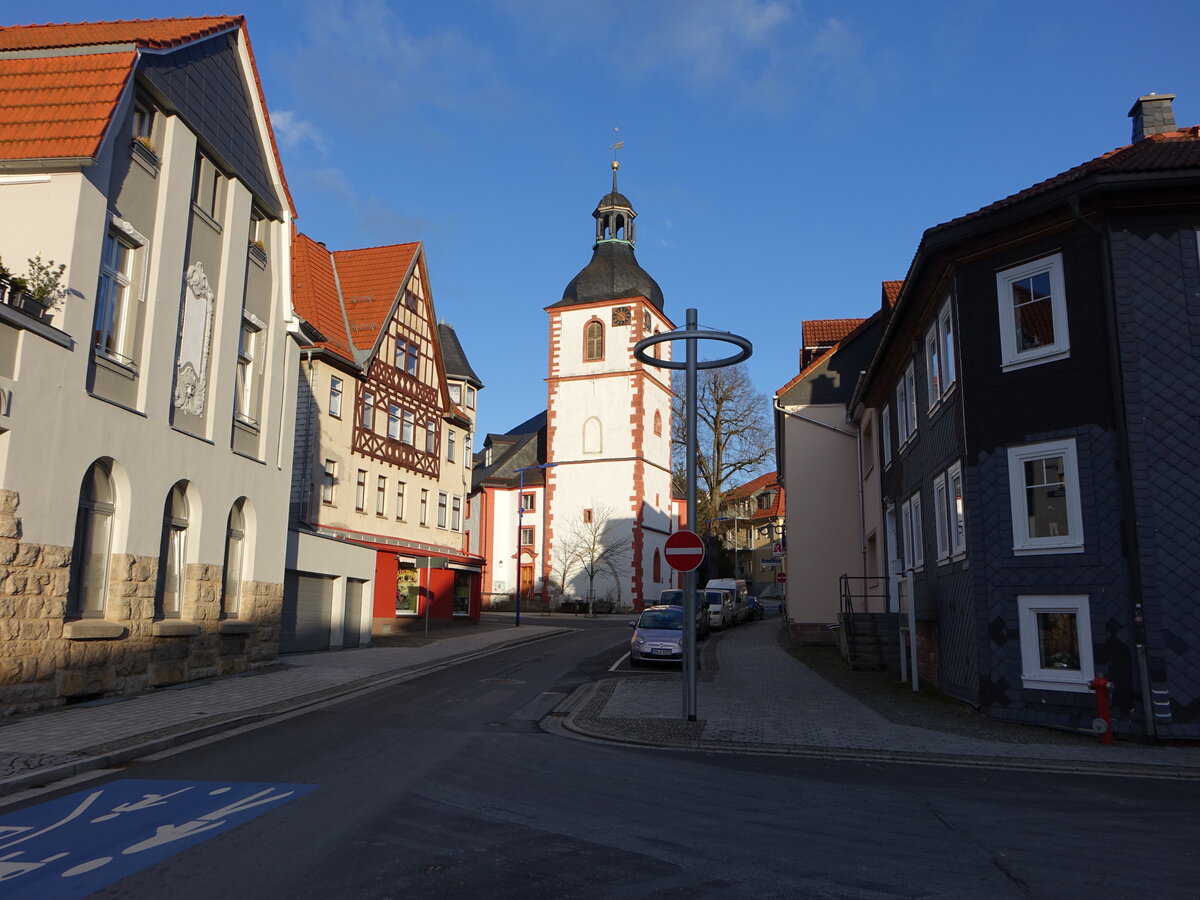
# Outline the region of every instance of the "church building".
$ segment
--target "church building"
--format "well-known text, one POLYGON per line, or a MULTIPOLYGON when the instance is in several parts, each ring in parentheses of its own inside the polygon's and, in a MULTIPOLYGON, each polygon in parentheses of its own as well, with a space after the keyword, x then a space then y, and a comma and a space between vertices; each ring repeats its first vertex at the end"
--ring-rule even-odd
MULTIPOLYGON (((635 212, 629 200, 617 190, 617 162, 613 163, 613 190, 601 198, 594 212, 595 239, 591 261, 568 283, 560 300, 546 307, 549 320, 547 409, 505 435, 488 434, 476 465, 471 505, 473 552, 487 557, 482 590, 494 600, 512 597, 519 588, 522 601, 552 602, 557 599, 611 603, 614 609, 629 609, 654 600, 672 580, 662 550, 667 536, 677 527, 680 511, 672 497, 671 452, 672 391, 669 370, 642 364, 632 354, 638 340, 675 328, 665 313, 662 290, 635 259, 635 212)), ((661 343, 654 349, 669 359, 670 343, 661 343)))

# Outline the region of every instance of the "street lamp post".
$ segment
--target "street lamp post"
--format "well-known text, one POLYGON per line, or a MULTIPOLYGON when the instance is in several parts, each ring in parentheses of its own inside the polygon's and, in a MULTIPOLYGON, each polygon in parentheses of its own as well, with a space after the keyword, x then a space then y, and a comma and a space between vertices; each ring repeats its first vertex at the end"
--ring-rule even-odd
MULTIPOLYGON (((515 583, 516 587, 515 594, 516 599, 515 608, 515 626, 520 626, 521 600, 521 562, 523 518, 524 509, 523 498, 523 483, 525 471, 554 467, 558 463, 548 463, 537 465, 528 466, 515 470, 519 475, 518 500, 518 524, 515 583)), ((545 500, 545 493, 543 493, 543 505, 545 500)))

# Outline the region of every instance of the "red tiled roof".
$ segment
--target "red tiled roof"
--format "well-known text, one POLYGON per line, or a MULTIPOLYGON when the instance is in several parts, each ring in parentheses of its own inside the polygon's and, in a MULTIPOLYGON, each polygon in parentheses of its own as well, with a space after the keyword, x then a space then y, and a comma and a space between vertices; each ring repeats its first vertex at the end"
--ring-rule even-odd
POLYGON ((335 281, 332 255, 325 247, 303 234, 296 234, 293 240, 292 253, 293 304, 295 311, 325 335, 329 339, 318 345, 353 362, 353 355, 335 281))
POLYGON ((0 159, 19 160, 95 158, 137 58, 137 49, 169 49, 231 29, 242 28, 258 97, 266 117, 271 148, 290 210, 296 210, 281 162, 243 16, 202 17, 0 27, 0 55, 8 51, 57 51, 68 48, 105 47, 104 52, 19 58, 0 56, 0 159))
POLYGON ((297 233, 293 242, 293 304, 296 312, 329 338, 322 347, 354 362, 353 348, 370 349, 391 315, 395 299, 405 284, 408 273, 421 246, 418 242, 354 250, 330 251, 306 235, 297 233))
POLYGON ((904 283, 904 280, 890 280, 882 282, 883 298, 887 308, 894 308, 899 296, 904 283))
POLYGON ((927 234, 994 212, 1094 174, 1113 174, 1118 175, 1160 172, 1188 168, 1200 168, 1200 126, 1192 126, 1174 131, 1151 135, 1133 144, 1116 149, 975 211, 930 228, 927 234))
POLYGON ((381 329, 387 324, 392 311, 394 301, 406 282, 406 277, 421 244, 410 243, 351 250, 335 251, 333 255, 353 342, 357 348, 366 349, 373 346, 381 329))
POLYGON ((774 489, 775 493, 774 502, 770 508, 762 510, 755 507, 750 516, 751 520, 766 518, 783 517, 785 508, 784 487, 779 483, 777 472, 771 471, 727 492, 725 500, 752 499, 767 489, 774 489))
POLYGON ((101 141, 132 71, 137 54, 124 52, 41 58, 0 58, 0 159, 92 158, 97 155, 101 141))
POLYGON ((838 342, 866 320, 861 318, 847 319, 803 320, 801 326, 801 340, 803 348, 811 348, 825 346, 838 342))
POLYGON ((806 378, 824 359, 841 347, 841 341, 829 348, 824 349, 815 354, 811 361, 797 375, 792 378, 775 392, 775 396, 779 397, 806 378))
POLYGON ((230 28, 242 26, 244 19, 241 15, 204 17, 115 21, 111 22, 21 25, 0 27, 0 50, 28 50, 55 49, 113 44, 129 44, 152 49, 168 49, 230 28))

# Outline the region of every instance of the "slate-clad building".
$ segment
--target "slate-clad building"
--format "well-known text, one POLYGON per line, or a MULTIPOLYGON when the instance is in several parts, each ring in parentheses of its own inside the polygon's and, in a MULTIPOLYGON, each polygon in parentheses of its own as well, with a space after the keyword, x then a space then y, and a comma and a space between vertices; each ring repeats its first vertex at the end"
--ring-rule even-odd
POLYGON ((930 229, 924 234, 880 346, 851 405, 878 409, 881 426, 880 462, 894 607, 915 612, 916 635, 912 646, 922 678, 1000 718, 1088 730, 1097 708, 1088 684, 1097 674, 1112 680, 1115 729, 1120 733, 1175 738, 1200 737, 1200 534, 1194 515, 1200 504, 1200 471, 1195 454, 1200 428, 1195 410, 1200 391, 1200 127, 1176 128, 1169 95, 1148 95, 1134 104, 1133 142, 968 215, 930 229))

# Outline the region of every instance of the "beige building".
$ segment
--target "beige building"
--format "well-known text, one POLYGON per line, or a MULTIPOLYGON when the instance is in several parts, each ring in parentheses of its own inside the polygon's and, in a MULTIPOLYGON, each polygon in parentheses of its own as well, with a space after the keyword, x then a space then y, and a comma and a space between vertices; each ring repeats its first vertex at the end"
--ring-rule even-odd
POLYGON ((26 109, 31 115, 0 118, 0 258, 14 276, 33 276, 0 286, 0 600, 0 714, 250 669, 274 660, 283 583, 297 353, 287 290, 292 209, 241 16, 0 29, 0 107, 26 109), (27 258, 57 263, 51 270, 25 272, 27 258), (41 287, 49 306, 29 299, 41 287))
POLYGON ((297 313, 320 332, 303 354, 295 451, 292 528, 295 553, 290 560, 281 639, 283 652, 357 646, 367 641, 371 632, 387 633, 429 620, 442 624, 477 622, 482 560, 469 552, 466 518, 472 467, 472 437, 481 382, 472 370, 452 326, 437 320, 423 245, 418 242, 335 252, 303 234, 293 240, 294 303, 297 313))

